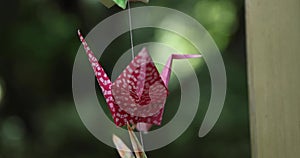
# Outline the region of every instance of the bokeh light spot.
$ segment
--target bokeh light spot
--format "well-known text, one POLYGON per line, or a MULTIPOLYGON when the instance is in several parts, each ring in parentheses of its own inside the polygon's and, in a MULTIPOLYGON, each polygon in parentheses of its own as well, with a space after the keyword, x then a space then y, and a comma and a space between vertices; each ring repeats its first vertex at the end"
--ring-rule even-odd
POLYGON ((230 36, 236 31, 237 27, 237 9, 235 5, 230 1, 199 1, 195 6, 194 11, 196 18, 209 32, 214 39, 218 46, 220 50, 225 50, 227 47, 230 40, 230 36))
POLYGON ((13 116, 11 117, 10 117, 5 120, 4 121, 2 125, 1 134, 5 139, 5 140, 10 142, 15 141, 21 141, 24 137, 24 124, 22 120, 19 117, 13 116))

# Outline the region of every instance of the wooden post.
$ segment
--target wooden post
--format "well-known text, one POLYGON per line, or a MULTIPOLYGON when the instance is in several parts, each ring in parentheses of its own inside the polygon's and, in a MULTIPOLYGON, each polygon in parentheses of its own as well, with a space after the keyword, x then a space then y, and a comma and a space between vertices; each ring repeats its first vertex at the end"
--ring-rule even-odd
POLYGON ((300 0, 246 0, 247 46, 249 92, 252 151, 252 158, 300 158, 300 0))

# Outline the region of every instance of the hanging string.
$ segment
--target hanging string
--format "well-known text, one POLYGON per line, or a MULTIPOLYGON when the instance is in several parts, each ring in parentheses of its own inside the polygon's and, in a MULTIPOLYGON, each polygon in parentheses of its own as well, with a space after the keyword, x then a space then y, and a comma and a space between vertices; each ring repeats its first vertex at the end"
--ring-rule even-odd
POLYGON ((144 150, 144 146, 142 133, 140 130, 139 135, 140 133, 140 139, 142 147, 144 150))
POLYGON ((133 44, 133 40, 132 25, 132 20, 131 13, 130 2, 128 2, 128 11, 129 25, 130 39, 131 46, 132 58, 134 58, 135 54, 134 56, 133 44))
MULTIPOLYGON (((132 25, 132 19, 131 12, 130 3, 128 0, 128 10, 129 26, 130 38, 131 48, 132 58, 133 60, 135 55, 134 54, 133 44, 134 46, 133 42, 133 38, 132 25)), ((144 146, 142 133, 140 130, 139 135, 140 133, 140 139, 142 147, 144 150, 144 146)))

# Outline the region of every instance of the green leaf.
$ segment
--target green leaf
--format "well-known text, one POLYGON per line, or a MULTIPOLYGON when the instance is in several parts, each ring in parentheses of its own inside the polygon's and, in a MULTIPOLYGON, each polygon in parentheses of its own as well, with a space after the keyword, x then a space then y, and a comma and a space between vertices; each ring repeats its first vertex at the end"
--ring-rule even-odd
POLYGON ((100 0, 101 3, 108 8, 109 8, 115 5, 116 4, 123 9, 126 9, 126 6, 128 1, 131 2, 140 2, 147 3, 150 1, 148 0, 100 0))
POLYGON ((117 5, 123 9, 126 9, 126 7, 128 0, 113 0, 117 5))

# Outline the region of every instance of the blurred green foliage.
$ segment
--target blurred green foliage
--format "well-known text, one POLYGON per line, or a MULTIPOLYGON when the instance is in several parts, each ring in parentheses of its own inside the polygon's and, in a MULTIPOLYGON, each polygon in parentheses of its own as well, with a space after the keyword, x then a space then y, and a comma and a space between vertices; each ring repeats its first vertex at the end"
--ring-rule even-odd
MULTIPOLYGON (((76 29, 81 28, 83 33, 87 33, 98 23, 105 18, 122 10, 116 6, 110 9, 105 8, 98 0, 30 0, 24 1, 18 0, 2 1, 0 8, 2 22, 0 31, 1 35, 0 41, 2 49, 0 55, 0 158, 31 158, 35 157, 54 158, 65 158, 70 157, 74 158, 118 157, 116 150, 107 146, 100 142, 89 133, 81 122, 74 105, 72 95, 71 78, 73 62, 80 43, 76 34, 76 29)), ((222 52, 227 72, 228 82, 228 88, 225 106, 220 118, 213 130, 205 138, 198 138, 197 134, 207 108, 210 97, 210 77, 205 64, 195 64, 201 90, 201 99, 197 116, 188 130, 178 139, 166 147, 147 153, 149 157, 182 157, 186 156, 215 158, 224 157, 238 158, 243 157, 250 157, 248 106, 246 79, 244 15, 244 0, 153 0, 147 5, 154 5, 167 7, 179 10, 197 19, 210 33, 222 52)), ((182 38, 169 32, 156 29, 140 29, 134 31, 134 44, 154 41, 166 43, 170 45, 178 46, 180 51, 194 53, 194 48, 182 38)), ((130 48, 128 34, 124 34, 113 42, 107 49, 100 60, 113 62, 102 62, 105 69, 111 73, 116 58, 130 48)), ((171 119, 177 111, 176 107, 180 90, 175 77, 173 87, 167 102, 164 123, 171 119)), ((144 3, 135 3, 131 7, 144 6, 144 3)))

